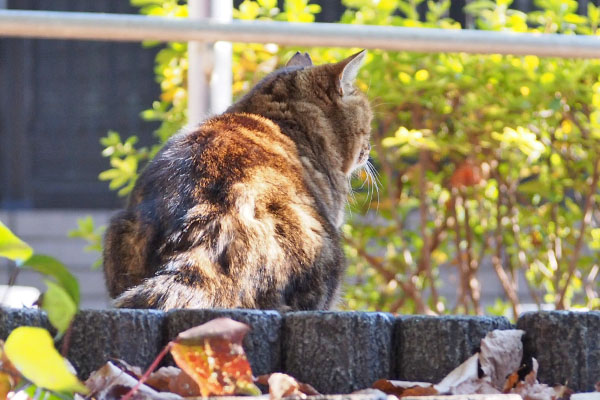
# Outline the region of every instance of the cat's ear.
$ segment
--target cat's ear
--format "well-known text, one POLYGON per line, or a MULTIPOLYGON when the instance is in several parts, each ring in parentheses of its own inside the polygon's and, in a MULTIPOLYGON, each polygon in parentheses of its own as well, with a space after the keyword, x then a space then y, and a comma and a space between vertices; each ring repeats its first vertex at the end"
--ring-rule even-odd
POLYGON ((366 55, 366 50, 363 50, 355 54, 338 63, 342 71, 339 74, 339 91, 341 96, 351 93, 353 89, 353 85, 362 64, 366 55))
POLYGON ((295 52, 297 53, 290 59, 286 65, 286 67, 294 66, 305 67, 313 66, 312 60, 307 52, 303 54, 299 52, 295 52))

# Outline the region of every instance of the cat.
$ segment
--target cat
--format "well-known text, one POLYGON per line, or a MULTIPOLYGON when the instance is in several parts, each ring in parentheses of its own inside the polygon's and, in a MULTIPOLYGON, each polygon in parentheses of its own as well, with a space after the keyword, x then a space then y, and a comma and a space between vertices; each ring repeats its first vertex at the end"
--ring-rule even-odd
POLYGON ((222 114, 211 118, 195 128, 174 135, 141 173, 130 196, 127 208, 113 217, 105 234, 103 259, 106 284, 116 307, 169 309, 180 308, 246 308, 292 310, 325 310, 335 305, 345 264, 339 233, 350 188, 349 179, 354 170, 366 166, 370 149, 369 139, 372 115, 366 95, 354 88, 354 81, 366 54, 364 50, 339 62, 315 66, 307 53, 296 53, 284 67, 271 73, 222 114))

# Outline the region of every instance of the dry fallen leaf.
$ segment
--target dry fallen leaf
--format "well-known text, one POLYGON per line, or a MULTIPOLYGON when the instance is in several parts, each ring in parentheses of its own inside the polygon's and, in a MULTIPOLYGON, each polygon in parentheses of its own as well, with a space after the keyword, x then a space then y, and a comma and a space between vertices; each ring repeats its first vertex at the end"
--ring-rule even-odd
POLYGON ((532 370, 526 375, 524 380, 517 383, 516 387, 511 390, 510 393, 518 394, 525 400, 557 400, 563 398, 560 396, 569 394, 566 388, 559 388, 558 390, 545 384, 542 384, 537 381, 538 361, 534 358, 532 359, 533 365, 532 370))
POLYGON ((519 378, 519 374, 518 372, 514 372, 508 376, 502 390, 503 393, 508 393, 512 388, 516 387, 516 386, 520 379, 519 378))
POLYGON ((523 347, 521 339, 524 333, 522 330, 495 330, 488 333, 481 341, 481 350, 479 354, 479 360, 481 369, 485 376, 490 377, 492 385, 499 390, 503 389, 507 378, 520 367, 523 356, 523 347))
POLYGON ((475 354, 468 359, 448 374, 441 382, 433 386, 440 394, 448 393, 453 394, 454 389, 465 382, 471 381, 479 379, 478 374, 478 354, 475 354))
POLYGON ((179 368, 171 366, 169 367, 163 367, 152 373, 145 382, 145 384, 161 392, 169 392, 177 394, 184 397, 201 396, 200 389, 196 382, 183 371, 179 368))
POLYGON ((203 398, 212 395, 231 395, 238 394, 261 395, 260 391, 253 383, 252 372, 241 343, 249 329, 248 325, 226 318, 218 318, 207 323, 185 331, 179 334, 172 344, 170 351, 177 365, 198 384, 203 398))
MULTIPOLYGON (((107 362, 104 366, 92 373, 84 384, 89 388, 93 398, 100 399, 120 399, 134 387, 138 384, 138 378, 131 375, 115 365, 113 362, 107 362)), ((173 399, 173 400, 182 398, 175 394, 159 392, 144 384, 139 386, 134 398, 146 399, 150 398, 173 399)))
POLYGON ((285 397, 292 397, 305 399, 307 396, 299 390, 299 385, 297 381, 292 377, 288 375, 281 373, 274 373, 269 376, 268 380, 269 390, 269 396, 271 400, 279 400, 285 397))
POLYGON ((298 391, 300 395, 313 396, 317 396, 322 394, 309 384, 297 381, 296 379, 288 375, 280 373, 273 373, 271 374, 261 375, 255 378, 255 382, 261 385, 268 386, 271 395, 271 387, 275 384, 279 385, 281 383, 278 381, 286 381, 287 377, 293 380, 297 385, 298 391), (275 374, 276 376, 275 378, 271 379, 275 374))
POLYGON ((435 389, 433 384, 422 382, 403 381, 382 379, 375 382, 372 387, 390 395, 394 395, 398 397, 413 396, 425 396, 438 394, 439 392, 435 389))

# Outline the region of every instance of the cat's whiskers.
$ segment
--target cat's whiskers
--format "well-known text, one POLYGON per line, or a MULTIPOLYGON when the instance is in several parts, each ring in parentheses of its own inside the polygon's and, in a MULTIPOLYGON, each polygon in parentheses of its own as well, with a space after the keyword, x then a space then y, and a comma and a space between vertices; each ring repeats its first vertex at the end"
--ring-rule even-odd
POLYGON ((381 181, 379 179, 377 170, 374 167, 370 160, 368 160, 365 165, 365 171, 367 175, 367 179, 369 183, 370 190, 369 201, 369 208, 370 208, 374 192, 378 193, 377 194, 377 210, 378 210, 380 198, 379 191, 379 186, 381 185, 381 181))

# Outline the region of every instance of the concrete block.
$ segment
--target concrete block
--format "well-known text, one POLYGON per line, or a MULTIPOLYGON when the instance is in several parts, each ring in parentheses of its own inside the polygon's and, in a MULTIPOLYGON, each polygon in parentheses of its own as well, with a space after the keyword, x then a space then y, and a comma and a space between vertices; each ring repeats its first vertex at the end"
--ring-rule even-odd
POLYGON ((184 310, 175 310, 167 312, 167 341, 175 338, 180 332, 205 323, 215 318, 226 317, 249 325, 251 329, 243 341, 243 346, 255 376, 281 371, 281 337, 282 317, 277 311, 272 311, 237 309, 205 309, 199 310, 188 309, 184 310))
POLYGON ((320 393, 335 394, 349 393, 353 391, 370 387, 378 379, 391 377, 393 372, 392 357, 394 318, 389 314, 382 313, 332 312, 294 312, 285 314, 283 336, 284 372, 293 376, 299 380, 313 385, 320 393))
POLYGON ((12 308, 0 307, 0 339, 5 341, 12 330, 20 326, 30 326, 41 327, 50 330, 53 336, 55 332, 51 326, 47 317, 46 313, 38 309, 28 308, 12 308))
POLYGON ((146 369, 161 350, 165 342, 163 335, 166 316, 164 312, 153 310, 123 310, 83 310, 77 314, 73 323, 68 353, 68 358, 74 366, 80 378, 86 379, 90 373, 102 366, 107 361, 112 358, 121 359, 132 365, 146 369))
POLYGON ((477 351, 480 345, 480 340, 485 337, 487 332, 497 329, 512 329, 510 322, 505 317, 444 316, 440 317, 426 316, 405 316, 397 319, 395 334, 395 350, 396 372, 395 379, 437 383, 456 367, 477 351))
POLYGON ((577 392, 594 391, 594 384, 600 381, 600 311, 584 312, 549 311, 547 312, 532 312, 523 314, 518 320, 517 327, 525 331, 524 344, 525 354, 535 357, 539 363, 538 377, 541 382, 549 384, 565 384, 577 392))

